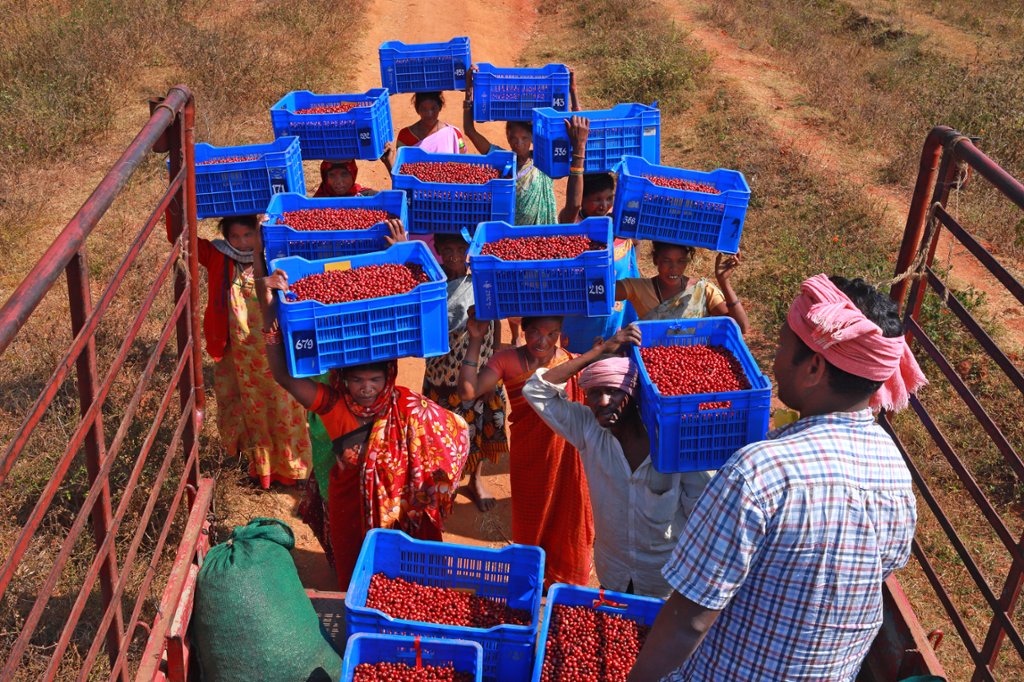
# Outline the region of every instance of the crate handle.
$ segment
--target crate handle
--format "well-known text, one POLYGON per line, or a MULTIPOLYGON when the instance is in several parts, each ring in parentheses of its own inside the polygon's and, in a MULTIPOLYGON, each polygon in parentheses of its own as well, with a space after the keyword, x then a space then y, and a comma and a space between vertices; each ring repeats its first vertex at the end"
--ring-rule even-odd
POLYGON ((658 100, 654 100, 651 104, 651 108, 657 109, 659 106, 659 102, 658 100))
POLYGON ((624 160, 620 160, 612 166, 610 172, 616 175, 621 175, 621 169, 624 164, 624 160))
POLYGON ((697 329, 696 326, 686 327, 685 328, 681 325, 677 324, 670 327, 666 330, 666 335, 691 335, 696 334, 697 329))
POLYGON ((467 227, 463 226, 460 231, 460 233, 464 240, 468 243, 472 243, 472 237, 467 227))
POLYGON ((598 599, 593 600, 593 608, 597 608, 603 606, 619 609, 626 609, 628 605, 605 599, 605 592, 604 588, 599 588, 599 595, 598 599))

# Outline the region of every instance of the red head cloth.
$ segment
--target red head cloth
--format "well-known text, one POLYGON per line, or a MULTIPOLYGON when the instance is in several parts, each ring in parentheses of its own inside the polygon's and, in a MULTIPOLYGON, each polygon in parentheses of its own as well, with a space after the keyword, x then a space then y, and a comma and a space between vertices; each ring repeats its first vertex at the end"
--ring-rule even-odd
POLYGON ((871 380, 885 382, 871 398, 870 404, 873 409, 900 410, 907 406, 909 395, 928 383, 903 336, 886 338, 879 326, 869 320, 851 300, 822 273, 804 281, 801 285, 801 295, 795 299, 789 310, 787 320, 790 327, 804 343, 836 367, 851 374, 871 380))
POLYGON ((339 161, 323 160, 320 165, 320 171, 322 182, 313 197, 324 197, 355 196, 364 189, 356 183, 358 168, 355 160, 347 160, 339 161), (352 176, 353 184, 347 193, 343 195, 336 194, 328 181, 328 175, 331 170, 339 167, 346 167, 352 176))
POLYGON ((579 384, 583 391, 587 391, 592 388, 605 387, 622 390, 631 395, 636 392, 638 373, 637 368, 630 358, 616 356, 606 358, 598 361, 585 368, 580 375, 579 384))
POLYGON ((397 361, 392 360, 385 363, 385 376, 386 382, 384 387, 373 404, 365 407, 359 404, 351 394, 344 379, 344 370, 336 369, 331 371, 330 379, 332 387, 340 392, 347 406, 352 413, 363 418, 378 416, 388 408, 395 388, 398 368, 397 361))

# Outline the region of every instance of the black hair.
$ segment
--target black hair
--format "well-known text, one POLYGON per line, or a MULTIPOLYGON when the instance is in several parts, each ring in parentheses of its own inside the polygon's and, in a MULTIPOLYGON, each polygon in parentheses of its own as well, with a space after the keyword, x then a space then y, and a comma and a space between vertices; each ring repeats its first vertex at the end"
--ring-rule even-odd
POLYGON ((229 230, 232 225, 239 224, 244 226, 250 229, 255 230, 259 228, 259 217, 256 215, 242 215, 238 216, 229 216, 221 218, 218 223, 218 228, 224 239, 228 239, 229 230))
POLYGON ((341 368, 342 376, 346 376, 349 372, 362 371, 378 371, 384 373, 387 377, 389 366, 389 361, 381 361, 358 365, 345 367, 341 368))
MULTIPOLYGON (((860 278, 849 280, 843 277, 833 276, 829 278, 857 307, 866 317, 880 327, 884 337, 894 338, 904 335, 904 326, 900 318, 896 303, 860 278)), ((828 384, 830 389, 838 394, 863 398, 871 397, 885 382, 863 378, 840 369, 825 360, 828 371, 828 384)), ((794 354, 794 364, 800 364, 814 354, 813 350, 797 336, 794 354)))
POLYGON ((692 260, 696 252, 696 248, 692 246, 669 243, 666 242, 652 241, 652 256, 657 257, 660 252, 670 248, 681 249, 686 253, 689 260, 692 260))
POLYGON ((454 233, 434 233, 434 245, 438 246, 444 243, 455 243, 468 248, 468 244, 462 236, 462 235, 456 232, 454 233))
POLYGON ((412 100, 415 108, 417 111, 423 102, 430 101, 437 102, 439 110, 444 108, 445 102, 442 92, 418 92, 414 94, 412 100))
POLYGON ((583 175, 583 196, 586 197, 596 193, 608 190, 614 191, 615 182, 611 173, 593 173, 583 175))
POLYGON ((524 330, 535 325, 542 320, 556 320, 560 327, 563 323, 563 317, 550 315, 542 315, 540 316, 531 316, 523 317, 521 321, 521 326, 524 330))
POLYGON ((532 122, 526 121, 506 121, 506 135, 509 134, 514 127, 518 127, 524 130, 532 136, 533 134, 533 129, 532 122))

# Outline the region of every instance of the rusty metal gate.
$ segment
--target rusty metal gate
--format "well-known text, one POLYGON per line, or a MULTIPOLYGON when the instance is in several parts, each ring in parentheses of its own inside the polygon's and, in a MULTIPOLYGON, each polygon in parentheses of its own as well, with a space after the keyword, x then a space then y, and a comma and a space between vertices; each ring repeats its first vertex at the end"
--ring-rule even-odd
POLYGON ((0 539, 4 559, 0 572, 0 598, 3 605, 0 679, 129 679, 152 679, 157 673, 171 614, 157 608, 155 592, 163 585, 162 603, 178 604, 193 555, 202 549, 203 524, 212 499, 212 481, 200 477, 198 436, 202 427, 204 400, 198 314, 199 282, 196 255, 193 149, 194 100, 188 88, 179 85, 151 104, 151 117, 91 195, 0 310, 0 354, 10 350, 24 326, 69 326, 72 340, 33 400, 0 455, 0 489, 9 494, 16 465, 37 457, 49 467, 38 494, 19 511, 0 539), (124 255, 95 301, 87 252, 90 235, 141 168, 154 165, 153 150, 170 153, 170 179, 142 226, 119 241, 124 255), (155 230, 164 218, 174 242, 169 251, 164 243, 155 267, 143 267, 145 294, 127 301, 134 314, 124 331, 115 333, 112 354, 97 358, 97 332, 155 230), (67 425, 64 452, 40 452, 31 443, 47 413, 65 393, 77 393, 78 413, 67 425), (63 276, 67 286, 67 303, 42 309, 40 305, 63 276), (110 438, 110 403, 115 396, 122 402, 120 422, 110 438), (74 572, 66 570, 72 558, 79 559, 86 524, 93 539, 85 538, 86 557, 74 572), (168 366, 161 385, 152 385, 162 359, 168 366), (41 553, 48 557, 44 566, 28 565, 41 553), (172 572, 167 569, 176 547, 180 550, 172 572), (122 472, 115 483, 110 474, 115 467, 122 472), (42 527, 49 539, 39 548, 42 527), (123 375, 129 363, 138 374, 123 375), (166 348, 174 336, 176 349, 166 348))
MULTIPOLYGON (((1024 576, 1020 492, 995 500, 996 487, 984 480, 1004 476, 1010 486, 1022 486, 1024 478, 1017 427, 1024 423, 1024 379, 1019 362, 997 341, 980 316, 948 285, 937 254, 941 240, 957 251, 1015 302, 1024 306, 1024 286, 959 221, 948 205, 952 193, 957 193, 967 177, 975 177, 967 191, 985 190, 986 202, 1011 202, 1024 211, 1024 186, 977 148, 972 140, 947 127, 935 127, 927 138, 895 272, 917 274, 894 285, 890 295, 900 304, 909 339, 922 363, 930 362, 932 384, 942 383, 949 398, 929 409, 924 400, 913 397, 906 421, 884 414, 880 419, 903 453, 923 505, 918 510, 936 532, 929 538, 920 523, 913 547, 916 564, 946 618, 958 636, 946 644, 942 653, 974 680, 1021 679, 1024 674, 1024 642, 1015 621, 1015 611, 1024 576), (973 365, 958 364, 939 336, 948 336, 993 367, 985 382, 972 379, 973 365), (997 452, 992 473, 979 471, 978 463, 957 450, 953 437, 966 435, 972 449, 981 443, 997 452), (936 322, 930 324, 922 308, 928 295, 936 322), (994 415, 992 398, 1008 406, 1008 414, 994 415), (979 522, 965 529, 964 519, 975 515, 979 522), (987 386, 995 386, 996 396, 982 396, 987 386), (951 424, 947 415, 954 412, 960 416, 951 424), (989 545, 980 544, 987 535, 993 539, 989 545)), ((907 589, 924 626, 934 626, 922 612, 922 599, 907 589)), ((943 633, 935 631, 930 638, 937 648, 943 633)))

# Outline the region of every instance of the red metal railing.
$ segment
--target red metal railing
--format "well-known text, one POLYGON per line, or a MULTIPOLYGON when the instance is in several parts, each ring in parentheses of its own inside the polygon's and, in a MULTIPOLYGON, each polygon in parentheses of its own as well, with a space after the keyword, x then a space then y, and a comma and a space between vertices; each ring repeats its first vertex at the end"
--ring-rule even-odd
MULTIPOLYGON (((74 367, 80 415, 51 474, 24 519, 11 546, 4 545, 0 581, 0 600, 6 600, 16 627, 10 648, 0 645, 1 678, 67 676, 69 646, 76 641, 77 679, 106 675, 111 679, 128 679, 136 667, 140 678, 151 678, 160 661, 151 656, 139 658, 135 640, 140 627, 162 642, 168 619, 153 614, 151 588, 170 562, 164 551, 179 518, 182 498, 192 512, 183 535, 197 534, 196 521, 209 508, 212 486, 200 480, 198 446, 204 403, 198 311, 199 288, 193 154, 194 101, 188 87, 176 86, 153 107, 151 118, 0 310, 0 354, 9 349, 26 323, 39 320, 41 302, 65 274, 72 341, 0 455, 0 492, 8 487, 11 474, 74 367), (87 239, 155 147, 170 152, 170 181, 146 220, 128 243, 125 254, 95 303, 87 260, 87 239), (165 219, 179 238, 151 276, 144 298, 127 302, 135 314, 110 360, 106 374, 100 377, 95 335, 160 220, 165 219), (19 610, 9 592, 24 577, 19 570, 59 492, 69 489, 68 473, 84 465, 88 487, 73 519, 28 607, 19 610), (157 338, 140 336, 173 272, 173 301, 157 338), (96 548, 84 572, 62 575, 88 522, 96 548), (117 387, 119 375, 141 346, 150 350, 131 392, 117 387), (172 336, 177 340, 173 366, 164 386, 151 385, 172 336), (128 402, 118 408, 123 415, 112 438, 106 438, 105 410, 115 396, 128 402), (44 673, 38 659, 27 674, 25 655, 31 644, 34 653, 48 652, 44 673), (46 616, 46 635, 39 632, 50 601, 57 593, 69 604, 46 616), (137 449, 123 447, 140 423, 145 435, 137 449), (148 461, 156 446, 166 450, 160 462, 148 461), (124 469, 115 489, 110 474, 116 465, 124 469), (166 483, 173 487, 170 502, 160 497, 166 483), (160 436, 164 426, 173 431, 168 441, 160 436), (171 477, 172 469, 181 473, 176 483, 171 477), (144 399, 150 407, 140 416, 144 399)), ((171 574, 163 590, 176 604, 186 576, 171 574)), ((50 310, 46 321, 60 323, 50 310)))
MULTIPOLYGON (((961 245, 1008 294, 1024 305, 1024 286, 945 209, 951 191, 969 169, 1019 208, 1024 209, 1024 186, 984 154, 969 139, 947 127, 937 127, 928 135, 896 269, 899 274, 915 268, 919 275, 895 284, 890 295, 902 306, 909 341, 914 341, 918 353, 924 352, 983 431, 1019 484, 1024 480, 1024 463, 1011 442, 922 322, 922 304, 928 291, 932 291, 949 318, 955 318, 966 338, 999 369, 1009 383, 1003 401, 1019 401, 1024 395, 1024 375, 962 302, 949 292, 934 264, 936 252, 941 237, 961 245)), ((959 604, 941 575, 943 567, 924 550, 918 537, 913 544, 913 555, 957 634, 972 668, 973 680, 996 680, 996 663, 1007 639, 1020 661, 1024 661, 1024 641, 1014 622, 1014 611, 1024 579, 1024 547, 1011 528, 1020 526, 1019 519, 1005 519, 972 469, 972 462, 959 454, 937 418, 919 398, 911 401, 913 412, 938 454, 963 489, 958 491, 958 517, 972 502, 1004 551, 1009 570, 998 593, 992 589, 978 558, 969 550, 970 540, 957 532, 955 520, 942 506, 943 495, 922 471, 922 447, 907 445, 906 430, 894 427, 893 420, 884 414, 880 420, 902 451, 922 501, 929 508, 974 587, 970 610, 991 609, 992 616, 981 644, 972 634, 963 603, 959 604)))

